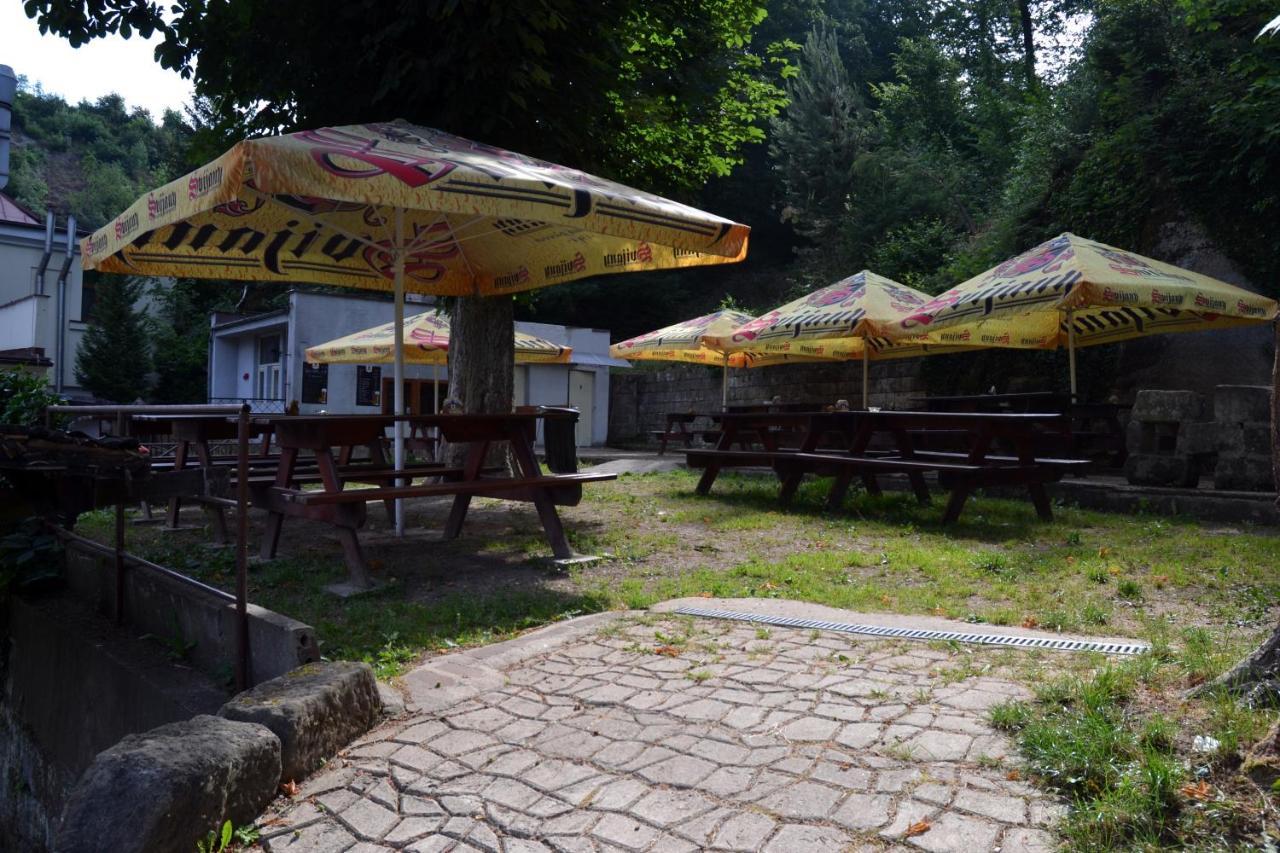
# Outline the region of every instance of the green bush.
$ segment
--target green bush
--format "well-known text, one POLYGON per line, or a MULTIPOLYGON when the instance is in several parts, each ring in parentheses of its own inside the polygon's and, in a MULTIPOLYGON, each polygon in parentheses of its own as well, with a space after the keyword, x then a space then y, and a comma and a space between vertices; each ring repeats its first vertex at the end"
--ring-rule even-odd
POLYGON ((64 403, 65 399, 53 392, 44 378, 21 370, 12 369, 0 372, 0 423, 26 425, 38 425, 43 423, 44 408, 48 406, 64 403))

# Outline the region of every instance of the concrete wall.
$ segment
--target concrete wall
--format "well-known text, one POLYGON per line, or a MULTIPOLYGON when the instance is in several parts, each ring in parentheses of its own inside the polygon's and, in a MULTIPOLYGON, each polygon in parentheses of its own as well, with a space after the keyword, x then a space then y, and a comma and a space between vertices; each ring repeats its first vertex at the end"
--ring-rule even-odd
POLYGON ((215 713, 227 697, 227 692, 193 669, 170 662, 158 644, 117 631, 89 607, 66 596, 42 598, 12 597, 8 603, 7 653, 4 657, 4 691, 0 708, 0 771, 5 793, 0 798, 0 850, 39 853, 50 848, 57 821, 70 788, 97 754, 127 735, 203 713, 215 713))
MULTIPOLYGON (((659 370, 641 370, 613 374, 609 427, 609 442, 628 443, 664 427, 666 412, 713 412, 721 410, 721 369, 690 365, 675 365, 659 370)), ((810 402, 828 406, 843 398, 856 408, 861 403, 862 363, 856 362, 811 365, 789 364, 746 370, 730 370, 728 403, 763 403, 778 395, 785 402, 810 402)), ((870 365, 870 405, 885 408, 908 409, 913 400, 925 394, 919 359, 899 359, 870 365)))
MULTIPOLYGON (((0 349, 27 347, 42 347, 47 357, 57 361, 56 313, 57 277, 66 256, 66 239, 65 224, 56 232, 53 252, 42 281, 35 276, 43 252, 45 231, 43 224, 31 227, 0 223, 0 307, 32 298, 32 303, 17 309, 13 317, 0 317, 0 349), (12 339, 11 333, 21 337, 12 339)), ((81 392, 74 374, 74 362, 79 343, 88 327, 82 320, 83 280, 77 245, 66 281, 66 314, 63 364, 54 364, 49 374, 51 381, 61 372, 65 393, 81 392)))

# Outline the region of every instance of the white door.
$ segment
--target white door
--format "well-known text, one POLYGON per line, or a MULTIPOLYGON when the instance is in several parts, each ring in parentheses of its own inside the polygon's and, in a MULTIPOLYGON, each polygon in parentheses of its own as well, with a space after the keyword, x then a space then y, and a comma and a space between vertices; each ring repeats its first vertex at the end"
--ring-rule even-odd
POLYGON ((581 446, 591 446, 593 437, 592 425, 594 412, 594 393, 595 375, 593 371, 587 371, 570 369, 569 374, 569 405, 578 409, 580 413, 576 428, 576 445, 581 446))

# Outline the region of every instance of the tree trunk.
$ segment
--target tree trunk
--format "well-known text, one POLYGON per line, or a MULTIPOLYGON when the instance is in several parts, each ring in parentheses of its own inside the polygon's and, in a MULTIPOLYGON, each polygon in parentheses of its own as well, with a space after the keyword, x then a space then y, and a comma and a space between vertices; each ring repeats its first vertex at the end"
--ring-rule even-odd
MULTIPOLYGON (((1280 623, 1269 637, 1252 653, 1227 672, 1193 691, 1193 695, 1201 695, 1213 689, 1222 688, 1242 694, 1248 703, 1254 705, 1275 705, 1280 699, 1280 623)), ((1276 346, 1273 362, 1271 416, 1272 465, 1277 488, 1280 492, 1280 318, 1274 324, 1276 346)), ((1280 508, 1280 493, 1275 502, 1280 508)))
POLYGON ((1280 507, 1280 317, 1273 322, 1275 349, 1273 360, 1271 422, 1273 481, 1277 489, 1277 507, 1280 507))
MULTIPOLYGON (((513 299, 506 296, 489 297, 459 297, 454 302, 451 313, 450 345, 448 355, 449 381, 449 396, 461 402, 463 412, 470 414, 498 414, 511 412, 514 392, 513 375, 514 353, 513 299)), ((458 464, 452 451, 448 457, 451 464, 458 464)))
POLYGON ((1018 4, 1023 41, 1024 57, 1028 89, 1035 89, 1038 83, 1035 66, 1035 55, 1033 23, 1030 6, 1030 0, 1019 0, 1018 4))

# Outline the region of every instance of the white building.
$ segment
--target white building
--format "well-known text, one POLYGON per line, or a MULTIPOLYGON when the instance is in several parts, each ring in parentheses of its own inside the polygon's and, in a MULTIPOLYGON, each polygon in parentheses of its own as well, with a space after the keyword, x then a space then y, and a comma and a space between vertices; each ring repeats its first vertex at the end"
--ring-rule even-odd
POLYGON ((73 219, 56 229, 51 214, 44 221, 0 192, 0 361, 44 370, 53 388, 71 397, 90 397, 77 384, 74 367, 76 354, 93 312, 93 290, 84 288, 78 239, 73 219))
MULTIPOLYGON (((392 301, 380 295, 311 293, 291 290, 287 308, 250 317, 215 313, 211 318, 208 395, 210 403, 248 401, 257 411, 283 411, 290 402, 297 401, 301 413, 368 413, 391 412, 392 365, 306 365, 304 353, 310 347, 392 320, 392 301)), ((515 405, 570 405, 579 408, 578 445, 603 445, 608 431, 609 366, 629 366, 608 356, 608 331, 519 322, 518 329, 574 349, 569 365, 515 365, 515 405)), ((406 364, 407 405, 411 412, 432 412, 434 384, 439 381, 439 400, 447 398, 447 367, 406 364)), ((410 295, 406 315, 429 309, 431 302, 410 295)))

